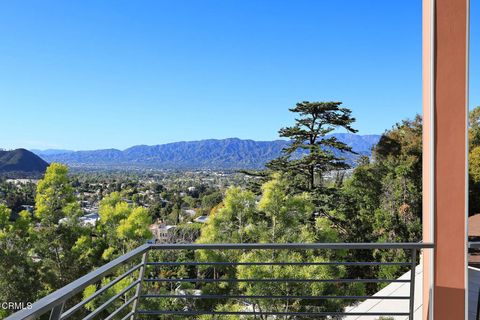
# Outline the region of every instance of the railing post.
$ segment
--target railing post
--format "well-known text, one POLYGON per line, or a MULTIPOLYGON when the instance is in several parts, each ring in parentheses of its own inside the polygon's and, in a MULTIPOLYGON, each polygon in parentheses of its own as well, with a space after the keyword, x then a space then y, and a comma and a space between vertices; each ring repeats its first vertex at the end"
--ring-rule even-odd
POLYGON ((139 280, 140 280, 137 286, 135 296, 135 300, 133 303, 131 320, 135 320, 136 316, 136 313, 139 305, 142 288, 143 280, 145 272, 147 260, 148 253, 150 249, 148 249, 143 253, 142 258, 142 265, 139 271, 139 280))
POLYGON ((62 314, 65 302, 62 302, 62 303, 55 306, 51 311, 50 315, 49 320, 58 320, 61 318, 61 314, 62 314))
POLYGON ((416 263, 417 249, 415 248, 411 250, 411 273, 410 278, 411 276, 410 283, 410 291, 409 312, 409 320, 413 320, 414 318, 415 304, 415 287, 416 267, 416 263))

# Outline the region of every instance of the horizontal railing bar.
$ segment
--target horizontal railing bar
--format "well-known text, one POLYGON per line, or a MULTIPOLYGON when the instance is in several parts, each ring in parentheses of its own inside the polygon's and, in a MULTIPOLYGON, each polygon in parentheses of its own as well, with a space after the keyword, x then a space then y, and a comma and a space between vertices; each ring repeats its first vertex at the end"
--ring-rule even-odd
POLYGON ((473 248, 471 249, 478 248, 476 249, 480 248, 480 242, 468 242, 468 248, 473 248))
POLYGON ((89 320, 95 317, 112 303, 116 300, 122 296, 134 287, 140 283, 140 278, 132 283, 120 292, 112 297, 107 301, 99 307, 93 311, 87 316, 82 319, 84 320, 89 320))
POLYGON ((139 310, 136 314, 145 315, 253 315, 276 316, 305 316, 309 317, 316 316, 381 316, 408 316, 410 313, 400 312, 274 312, 236 311, 238 312, 230 311, 179 311, 157 310, 139 310))
POLYGON ((31 308, 21 310, 14 314, 6 318, 6 320, 19 320, 34 319, 50 310, 57 305, 60 304, 81 291, 90 284, 94 283, 110 273, 122 264, 134 258, 148 250, 151 245, 149 244, 145 244, 121 256, 99 268, 78 279, 58 290, 52 293, 32 304, 31 308))
POLYGON ((247 250, 258 249, 331 249, 335 250, 340 249, 409 249, 423 249, 434 248, 434 243, 287 243, 283 244, 273 243, 244 243, 242 244, 151 244, 151 249, 158 250, 199 250, 203 249, 208 250, 218 249, 227 250, 243 249, 247 250))
POLYGON ((217 265, 224 266, 259 266, 266 265, 264 266, 289 265, 301 265, 299 266, 308 265, 336 265, 359 266, 382 266, 386 265, 393 266, 411 266, 411 262, 195 262, 191 261, 189 262, 147 262, 147 265, 152 266, 182 266, 186 265, 199 266, 207 266, 211 265, 213 266, 217 265))
POLYGON ((126 307, 132 303, 137 297, 138 296, 135 296, 131 298, 121 306, 113 312, 107 317, 103 320, 110 320, 112 319, 120 312, 126 307))
POLYGON ((76 311, 89 302, 107 290, 126 277, 135 271, 143 265, 140 263, 127 271, 113 280, 90 296, 73 307, 71 308, 61 315, 61 320, 66 319, 73 315, 76 311))
POLYGON ((204 283, 211 282, 314 282, 337 283, 346 283, 361 282, 368 283, 387 282, 391 283, 396 282, 404 283, 408 283, 411 281, 408 279, 276 279, 278 278, 270 279, 200 279, 194 278, 180 279, 158 278, 147 278, 143 281, 150 282, 206 282, 204 283))
POLYGON ((275 296, 253 295, 186 295, 164 294, 145 294, 140 297, 145 298, 171 298, 194 299, 279 299, 290 299, 313 300, 339 299, 346 300, 365 300, 369 299, 376 300, 401 300, 410 299, 410 296, 290 296, 286 295, 282 296, 275 296))

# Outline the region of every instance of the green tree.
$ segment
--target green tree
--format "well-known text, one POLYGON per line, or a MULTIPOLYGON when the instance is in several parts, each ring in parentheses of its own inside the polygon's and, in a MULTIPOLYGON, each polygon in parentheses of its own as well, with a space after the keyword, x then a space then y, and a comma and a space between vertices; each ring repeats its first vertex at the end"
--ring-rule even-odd
POLYGON ((480 106, 477 106, 477 107, 470 111, 469 114, 468 124, 469 126, 468 134, 470 150, 472 150, 476 147, 480 146, 480 106))
POLYGON ((84 235, 88 234, 88 228, 82 226, 78 219, 82 213, 69 180, 67 167, 57 163, 53 163, 47 169, 44 177, 38 184, 35 201, 36 205, 35 214, 38 223, 32 236, 33 247, 35 253, 41 262, 40 275, 44 292, 47 293, 68 284, 87 272, 92 267, 79 261, 74 248, 78 239, 84 235))
POLYGON ((350 178, 346 180, 342 188, 340 197, 336 207, 329 213, 341 221, 341 234, 345 242, 376 242, 373 228, 374 218, 374 213, 380 206, 383 189, 382 182, 382 170, 375 165, 365 161, 363 164, 356 167, 350 178))
POLYGON ((68 176, 68 168, 64 165, 56 163, 52 163, 48 168, 43 179, 39 181, 35 201, 36 206, 35 211, 35 216, 44 224, 57 225, 61 219, 66 218, 72 221, 80 216, 81 212, 78 207, 74 193, 74 190, 70 183, 68 176))
MULTIPOLYGON (((30 212, 22 211, 14 222, 10 220, 11 214, 11 210, 4 205, 0 203, 0 302, 21 302, 26 303, 35 301, 38 296, 36 291, 31 289, 40 287, 36 271, 39 263, 35 263, 30 254, 30 235, 31 221, 30 212)), ((0 309, 0 318, 4 318, 15 310, 10 310, 0 309)))
POLYGON ((480 107, 477 107, 469 112, 469 129, 468 131, 469 145, 469 215, 480 213, 480 107))
POLYGON ((314 242, 313 230, 308 222, 314 209, 314 207, 308 194, 292 195, 287 195, 287 182, 276 173, 272 180, 266 183, 262 187, 262 196, 257 207, 259 211, 263 213, 265 217, 261 223, 257 223, 256 230, 260 236, 260 241, 272 243, 309 242, 314 242))
MULTIPOLYGON (((152 221, 147 209, 123 201, 119 192, 113 192, 101 201, 99 211, 100 218, 97 223, 94 229, 95 237, 84 237, 77 242, 76 251, 85 253, 85 259, 92 261, 97 265, 101 265, 114 259, 119 256, 124 254, 143 244, 153 237, 149 228, 152 221)), ((99 298, 94 300, 85 307, 90 310, 94 309, 122 290, 137 279, 138 275, 135 273, 116 284, 99 298)), ((84 297, 88 297, 101 287, 107 284, 113 279, 127 270, 129 266, 125 266, 117 269, 113 276, 104 279, 101 284, 99 283, 88 286, 84 291, 84 297)), ((132 297, 133 291, 132 289, 128 294, 124 296, 122 301, 112 305, 106 312, 110 312, 132 297)))
POLYGON ((382 191, 379 211, 377 211, 377 233, 381 240, 392 242, 416 242, 421 240, 422 196, 422 118, 418 115, 413 121, 405 120, 383 135, 380 141, 374 150, 373 154, 377 165, 382 172, 382 191))
POLYGON ((134 205, 130 205, 122 199, 121 195, 117 192, 113 192, 102 200, 100 204, 99 213, 100 218, 95 228, 95 232, 101 236, 97 238, 97 246, 103 248, 102 258, 108 261, 131 250, 144 243, 152 237, 149 227, 152 221, 147 209, 134 205))
MULTIPOLYGON (((343 241, 350 242, 419 242, 421 237, 422 197, 422 119, 418 116, 413 120, 406 120, 399 123, 383 134, 379 142, 373 151, 373 162, 363 159, 355 169, 351 177, 345 182, 337 199, 335 208, 330 211, 330 215, 334 216, 341 227, 341 236, 343 241)), ((405 261, 409 259, 404 252, 397 250, 379 250, 374 252, 360 251, 352 252, 351 261, 405 261)), ((383 277, 391 278, 398 276, 402 269, 397 266, 384 266, 377 269, 348 268, 349 277, 367 276, 372 278, 383 277)), ((373 293, 379 288, 375 285, 368 285, 369 293, 373 293)))
MULTIPOLYGON (((229 189, 224 200, 224 206, 210 215, 210 220, 202 229, 202 234, 197 243, 219 243, 223 242, 236 243, 290 243, 294 242, 309 243, 317 241, 333 242, 338 241, 338 235, 327 218, 317 218, 314 223, 308 223, 312 216, 314 205, 309 193, 289 194, 289 183, 279 174, 275 174, 270 181, 261 186, 262 194, 258 202, 252 192, 234 188, 229 189)), ((297 266, 250 266, 204 268, 200 268, 202 275, 217 278, 307 278, 314 279, 337 278, 345 275, 345 269, 322 265, 297 266)), ((280 262, 299 262, 303 261, 321 262, 328 261, 333 253, 326 251, 291 251, 253 250, 247 251, 227 250, 220 252, 204 251, 200 250, 196 257, 201 261, 280 262)), ((323 283, 306 286, 296 283, 275 284, 269 283, 248 283, 234 284, 228 283, 203 286, 204 292, 215 293, 235 293, 251 295, 272 295, 276 296, 295 295, 323 295, 336 294, 338 287, 323 283)), ((333 300, 314 303, 297 299, 282 299, 271 301, 263 299, 251 299, 252 307, 256 310, 284 312, 293 311, 304 311, 341 310, 343 302, 333 300)), ((350 292, 362 292, 364 286, 353 286, 350 292)), ((211 304, 209 308, 222 309, 230 306, 211 304)))
MULTIPOLYGON (((328 219, 318 217, 314 226, 308 222, 314 209, 314 205, 308 193, 293 195, 288 194, 288 182, 276 173, 271 180, 262 186, 262 196, 257 206, 257 210, 264 215, 264 220, 252 226, 253 231, 259 235, 260 242, 277 243, 311 243, 316 241, 323 242, 338 242, 338 236, 328 219)), ((345 269, 325 265, 291 266, 241 266, 237 267, 237 277, 258 279, 265 278, 314 279, 340 278, 345 275, 345 269)), ((301 283, 261 283, 241 283, 238 288, 248 295, 299 296, 335 295, 339 291, 335 285, 324 283, 317 283, 307 286, 301 283)), ((252 299, 253 308, 258 311, 293 312, 318 311, 340 311, 342 307, 342 302, 333 300, 317 302, 298 299, 271 300, 259 299, 252 299)), ((245 262, 265 261, 278 262, 326 262, 334 254, 333 252, 304 250, 299 251, 285 250, 276 251, 268 250, 253 250, 242 254, 240 261, 245 262)), ((350 292, 361 292, 361 287, 353 286, 350 292)), ((295 317, 283 317, 288 320, 295 317)), ((264 316, 259 317, 263 319, 268 319, 264 316)))
POLYGON ((480 146, 478 146, 469 152, 469 172, 471 179, 474 183, 476 183, 480 182, 480 146))
POLYGON ((209 222, 202 228, 201 235, 197 241, 199 243, 246 243, 258 239, 258 235, 250 233, 250 228, 252 224, 260 221, 255 208, 255 195, 250 191, 235 187, 233 187, 227 190, 223 203, 223 207, 216 211, 211 213, 209 222))
POLYGON ((215 206, 222 202, 223 198, 222 193, 218 191, 214 192, 210 194, 202 196, 202 208, 205 213, 209 213, 215 206))
POLYGON ((351 126, 355 120, 351 115, 351 111, 347 108, 340 107, 341 102, 312 102, 304 101, 289 110, 297 115, 294 126, 282 128, 279 132, 280 137, 290 138, 291 144, 283 150, 282 156, 268 163, 267 167, 272 170, 287 173, 294 181, 298 181, 298 185, 302 190, 311 191, 321 186, 323 174, 329 171, 349 168, 341 153, 353 153, 351 147, 340 141, 333 136, 324 137, 339 127, 353 133, 357 131, 351 126))

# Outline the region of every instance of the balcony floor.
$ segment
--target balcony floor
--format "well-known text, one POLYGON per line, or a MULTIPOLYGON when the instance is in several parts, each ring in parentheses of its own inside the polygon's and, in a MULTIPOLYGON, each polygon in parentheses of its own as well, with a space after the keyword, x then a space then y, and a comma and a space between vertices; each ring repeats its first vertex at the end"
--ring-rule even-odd
MULTIPOLYGON (((409 304, 408 300, 367 300, 353 307, 349 307, 344 310, 347 312, 408 312, 409 304)), ((416 267, 415 286, 415 307, 414 320, 422 320, 422 303, 423 297, 422 293, 423 285, 423 266, 421 264, 416 267)), ((387 286, 375 294, 373 296, 408 296, 410 293, 410 283, 392 283, 387 286)), ((379 316, 348 316, 343 319, 346 320, 377 320, 379 316)), ((390 317, 396 320, 408 320, 408 316, 392 316, 390 317)), ((410 270, 398 278, 401 279, 410 279, 410 270)))

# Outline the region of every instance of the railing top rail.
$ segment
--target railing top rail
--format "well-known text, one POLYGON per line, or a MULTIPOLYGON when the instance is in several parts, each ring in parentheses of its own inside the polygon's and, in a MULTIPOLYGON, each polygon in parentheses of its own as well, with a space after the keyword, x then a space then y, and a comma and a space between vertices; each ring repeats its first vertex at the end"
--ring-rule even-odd
POLYGON ((334 250, 347 249, 416 249, 425 249, 434 248, 434 243, 287 243, 283 244, 275 243, 245 243, 243 244, 152 244, 150 249, 159 250, 198 250, 205 249, 209 250, 218 249, 228 250, 243 249, 324 249, 330 249, 334 250))
POLYGON ((6 320, 34 319, 39 316, 45 313, 54 307, 80 292, 89 285, 101 279, 122 264, 138 256, 148 250, 151 244, 145 244, 125 254, 80 278, 39 300, 32 305, 30 309, 23 309, 6 318, 6 320))

